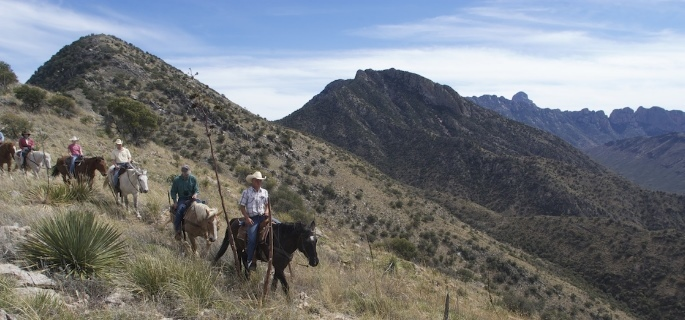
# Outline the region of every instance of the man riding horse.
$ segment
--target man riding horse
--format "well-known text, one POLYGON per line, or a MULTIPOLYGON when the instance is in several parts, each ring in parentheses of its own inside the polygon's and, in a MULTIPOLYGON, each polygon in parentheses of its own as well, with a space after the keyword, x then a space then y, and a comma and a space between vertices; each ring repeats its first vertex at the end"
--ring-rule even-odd
POLYGON ((246 177, 246 181, 252 185, 243 191, 239 203, 241 212, 244 218, 244 222, 247 227, 247 268, 251 270, 256 270, 256 264, 253 260, 254 252, 256 248, 257 237, 260 223, 265 220, 270 216, 269 195, 266 189, 261 188, 262 181, 267 178, 262 176, 261 172, 257 171, 246 177))
POLYGON ((131 153, 127 148, 123 147, 123 143, 121 139, 117 139, 115 142, 116 148, 112 151, 114 166, 115 164, 114 176, 113 180, 115 184, 114 186, 115 192, 120 193, 119 184, 119 175, 124 172, 128 169, 133 168, 131 164, 132 160, 131 153))
POLYGON ((28 153, 32 152, 35 148, 35 144, 34 139, 30 138, 31 132, 27 130, 26 130, 22 132, 22 138, 19 139, 19 145, 21 152, 21 158, 22 162, 21 166, 25 171, 26 169, 26 160, 28 153))
POLYGON ((181 225, 185 211, 192 203, 198 199, 199 191, 196 177, 191 174, 189 165, 183 165, 181 168, 181 175, 174 178, 170 192, 170 196, 173 202, 172 209, 175 210, 174 227, 176 240, 180 240, 182 236, 182 230, 181 225))

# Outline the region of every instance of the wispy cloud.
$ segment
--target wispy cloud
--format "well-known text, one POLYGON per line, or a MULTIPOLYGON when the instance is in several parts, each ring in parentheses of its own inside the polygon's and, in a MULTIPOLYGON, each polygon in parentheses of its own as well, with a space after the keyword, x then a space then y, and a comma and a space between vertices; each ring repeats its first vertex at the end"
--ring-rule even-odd
MULTIPOLYGON (((0 40, 0 55, 10 63, 23 81, 43 62, 65 45, 88 33, 112 34, 160 57, 181 70, 191 69, 200 73, 197 78, 242 106, 271 120, 279 119, 299 108, 335 79, 351 79, 357 70, 394 68, 419 74, 432 80, 450 86, 464 96, 488 94, 502 95, 509 98, 518 91, 525 91, 539 106, 572 110, 587 108, 609 111, 615 108, 659 105, 668 108, 685 108, 679 93, 685 85, 685 58, 685 37, 682 24, 649 24, 610 16, 615 11, 606 11, 609 1, 598 1, 591 6, 572 4, 567 7, 552 6, 538 1, 482 1, 475 7, 457 7, 443 15, 400 23, 372 25, 356 28, 347 35, 378 42, 371 46, 358 46, 340 50, 323 50, 316 47, 316 39, 311 39, 312 47, 302 46, 299 51, 284 50, 257 43, 234 44, 233 48, 221 47, 222 43, 208 43, 185 29, 182 22, 171 26, 158 22, 148 22, 99 5, 77 11, 48 2, 0 0, 0 28, 5 31, 0 40)), ((623 2, 616 10, 638 10, 644 19, 657 19, 652 13, 657 10, 641 0, 623 2)), ((273 9, 272 13, 282 16, 311 14, 318 11, 286 6, 273 9)), ((671 13, 657 12, 670 18, 671 13)), ((578 0, 584 4, 595 0, 578 0)), ((679 6, 672 1, 667 6, 679 6)))

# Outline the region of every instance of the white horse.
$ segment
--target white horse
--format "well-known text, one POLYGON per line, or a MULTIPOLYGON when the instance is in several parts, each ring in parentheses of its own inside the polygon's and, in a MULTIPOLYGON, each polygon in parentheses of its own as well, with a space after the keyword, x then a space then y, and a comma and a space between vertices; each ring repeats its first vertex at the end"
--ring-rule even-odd
MULTIPOLYGON (((128 212, 129 207, 128 196, 130 193, 133 197, 133 204, 137 218, 142 218, 139 212, 138 203, 138 193, 149 193, 147 171, 137 168, 127 170, 119 176, 119 185, 121 193, 116 195, 117 204, 121 205, 122 199, 128 212)), ((109 167, 107 178, 102 186, 105 187, 109 184, 110 188, 114 189, 114 174, 115 166, 113 165, 109 167)))
MULTIPOLYGON (((37 178, 41 168, 45 166, 47 171, 52 167, 51 162, 51 157, 49 153, 40 151, 33 151, 29 153, 28 152, 26 162, 27 166, 33 173, 36 178, 37 178)), ((21 151, 17 151, 15 154, 15 161, 16 165, 15 168, 21 168, 21 151)), ((26 174, 29 172, 25 170, 24 173, 26 174)))

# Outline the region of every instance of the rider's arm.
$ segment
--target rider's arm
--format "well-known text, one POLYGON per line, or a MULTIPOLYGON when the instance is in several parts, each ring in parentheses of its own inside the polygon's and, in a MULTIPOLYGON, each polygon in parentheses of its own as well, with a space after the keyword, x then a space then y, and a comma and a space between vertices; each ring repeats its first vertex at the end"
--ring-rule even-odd
POLYGON ((178 191, 178 187, 176 181, 178 180, 174 179, 172 183, 172 186, 170 192, 170 196, 172 200, 174 205, 176 205, 177 201, 178 191))

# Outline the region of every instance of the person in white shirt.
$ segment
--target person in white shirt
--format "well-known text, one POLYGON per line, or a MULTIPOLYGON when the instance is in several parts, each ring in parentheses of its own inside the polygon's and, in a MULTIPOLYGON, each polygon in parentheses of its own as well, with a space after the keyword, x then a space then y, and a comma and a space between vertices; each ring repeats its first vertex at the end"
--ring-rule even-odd
POLYGON ((247 227, 247 269, 256 270, 256 264, 253 260, 256 244, 259 224, 267 218, 271 214, 270 210, 268 190, 261 188, 262 181, 267 178, 262 176, 261 172, 257 171, 246 177, 246 181, 252 185, 243 191, 239 202, 240 210, 243 215, 245 224, 247 227))
POLYGON ((119 176, 123 171, 133 167, 131 166, 132 160, 131 153, 127 148, 123 147, 123 143, 121 139, 117 139, 115 142, 116 146, 112 153, 113 157, 113 162, 115 166, 114 175, 115 190, 119 193, 119 176))

